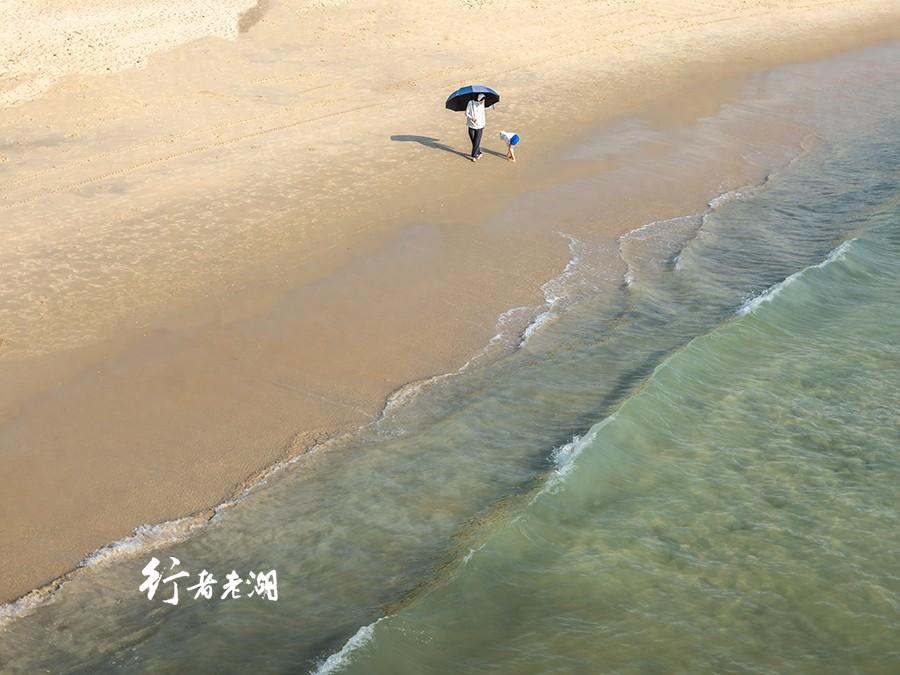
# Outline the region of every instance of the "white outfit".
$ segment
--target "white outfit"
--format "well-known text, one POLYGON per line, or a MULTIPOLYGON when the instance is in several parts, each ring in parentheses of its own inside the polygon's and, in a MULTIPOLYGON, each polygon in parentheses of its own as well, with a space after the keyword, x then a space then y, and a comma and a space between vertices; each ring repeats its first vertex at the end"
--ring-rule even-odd
POLYGON ((485 108, 484 103, 476 100, 470 100, 467 105, 466 112, 467 120, 467 124, 470 129, 483 129, 485 126, 485 108))

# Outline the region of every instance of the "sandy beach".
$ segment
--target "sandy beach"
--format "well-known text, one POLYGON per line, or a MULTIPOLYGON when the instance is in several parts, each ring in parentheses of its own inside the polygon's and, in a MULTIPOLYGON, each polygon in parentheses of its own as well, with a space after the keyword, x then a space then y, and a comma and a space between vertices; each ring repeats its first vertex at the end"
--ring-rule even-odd
MULTIPOLYGON (((614 246, 617 237, 642 223, 694 210, 724 189, 760 179, 766 170, 742 157, 741 147, 794 147, 806 140, 807 131, 769 117, 734 126, 728 153, 692 154, 696 137, 678 130, 738 99, 744 78, 763 69, 900 37, 900 8, 875 0, 822 1, 608 2, 530 3, 435 0, 401 6, 380 0, 339 2, 281 1, 198 3, 47 0, 40 3, 13 2, 1 8, 0 53, 8 55, 0 86, 0 573, 0 602, 14 599, 70 571, 89 553, 145 524, 207 512, 275 462, 376 419, 389 396, 406 384, 458 369, 491 340, 500 314, 511 307, 542 307, 542 284, 564 269, 570 253, 561 229, 614 246), (465 160, 466 138, 462 117, 442 109, 447 93, 476 80, 502 91, 502 103, 488 112, 487 157, 476 166, 465 160), (590 131, 638 117, 672 133, 671 139, 625 155, 614 148, 578 158, 590 131), (580 220, 582 193, 554 193, 555 186, 579 181, 610 205, 603 224, 580 220), (651 189, 627 181, 628 162, 660 160, 659 183, 651 189), (497 130, 515 128, 524 138, 516 165, 503 161, 497 130)), ((610 269, 609 283, 620 283, 622 270, 610 269)))

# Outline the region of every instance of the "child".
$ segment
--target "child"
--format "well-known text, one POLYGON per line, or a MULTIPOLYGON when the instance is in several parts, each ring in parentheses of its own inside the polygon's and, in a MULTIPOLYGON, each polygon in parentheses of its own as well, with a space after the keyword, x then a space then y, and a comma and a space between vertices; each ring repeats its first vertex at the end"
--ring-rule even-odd
POLYGON ((518 144, 520 138, 518 134, 514 132, 500 131, 500 139, 507 144, 507 159, 510 161, 515 162, 516 160, 513 147, 518 144))

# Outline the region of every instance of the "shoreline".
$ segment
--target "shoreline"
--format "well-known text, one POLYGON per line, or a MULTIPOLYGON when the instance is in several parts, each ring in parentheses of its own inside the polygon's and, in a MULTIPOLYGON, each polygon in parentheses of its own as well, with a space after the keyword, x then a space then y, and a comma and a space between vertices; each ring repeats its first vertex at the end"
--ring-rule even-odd
MULTIPOLYGON (((274 292, 271 290, 272 286, 268 286, 269 290, 265 293, 260 293, 259 288, 267 288, 267 284, 271 284, 271 282, 264 279, 256 286, 253 284, 248 284, 248 289, 242 297, 240 294, 231 296, 232 298, 237 297, 241 297, 241 307, 237 314, 239 318, 237 322, 235 318, 234 310, 230 310, 226 315, 229 320, 223 321, 220 307, 216 307, 211 314, 212 318, 211 320, 210 315, 197 317, 192 317, 189 321, 187 329, 185 329, 183 322, 181 330, 186 332, 203 331, 210 321, 219 321, 224 325, 233 325, 240 322, 249 320, 252 324, 253 318, 259 316, 260 298, 264 298, 261 304, 271 303, 273 305, 278 302, 271 298, 276 297, 283 296, 283 291, 277 290, 274 292), (249 302, 246 296, 251 296, 249 302)), ((509 204, 516 194, 521 194, 522 191, 528 192, 539 188, 544 185, 556 183, 563 184, 566 179, 575 180, 580 175, 589 175, 597 170, 597 164, 593 163, 587 171, 582 167, 577 167, 571 171, 572 176, 567 176, 560 179, 556 177, 542 176, 539 171, 532 172, 529 179, 524 188, 519 185, 512 186, 508 185, 504 188, 500 188, 501 196, 495 197, 491 205, 486 209, 481 209, 478 218, 485 219, 489 219, 492 214, 496 214, 499 209, 502 213, 505 204, 509 204)), ((437 362, 437 366, 433 367, 431 373, 439 369, 443 364, 452 363, 461 359, 467 354, 471 355, 473 353, 471 349, 467 351, 465 345, 473 344, 479 336, 484 337, 486 333, 491 330, 490 326, 486 326, 483 321, 477 322, 470 328, 468 333, 454 345, 452 349, 446 350, 435 359, 431 357, 421 359, 420 365, 416 366, 420 371, 424 369, 427 374, 428 368, 427 362, 430 360, 437 362)), ((360 412, 369 411, 364 413, 372 416, 371 409, 373 408, 372 400, 372 396, 375 395, 377 401, 377 392, 384 390, 386 382, 382 382, 379 386, 370 386, 368 393, 369 398, 357 396, 345 399, 335 398, 339 403, 347 408, 352 407, 361 408, 360 412), (366 407, 362 409, 360 403, 363 399, 367 400, 366 407)), ((362 257, 371 257, 372 251, 379 251, 379 245, 386 241, 390 241, 389 235, 382 231, 381 233, 365 235, 373 243, 365 244, 359 248, 363 249, 355 251, 351 254, 349 261, 351 266, 362 257)), ((417 238, 413 235, 412 240, 406 249, 401 249, 399 254, 395 251, 386 253, 380 268, 371 270, 369 274, 379 275, 379 269, 383 271, 388 266, 393 262, 403 258, 409 251, 421 249, 423 240, 417 238)), ((519 298, 534 299, 539 289, 534 287, 535 282, 540 282, 542 272, 538 272, 530 275, 528 282, 520 285, 514 294, 519 298), (532 284, 529 289, 528 283, 532 284)), ((303 447, 305 442, 309 442, 309 438, 304 439, 301 435, 298 446, 291 447, 290 442, 279 451, 273 454, 276 461, 281 457, 282 462, 286 460, 288 455, 295 457, 299 457, 303 455, 304 451, 303 447)), ((272 462, 267 460, 274 458, 271 449, 262 453, 257 445, 257 455, 249 459, 254 460, 263 466, 256 472, 248 472, 256 476, 265 475, 270 469, 264 468, 274 466, 272 462)), ((393 232, 401 232, 406 231, 395 229, 405 224, 409 226, 415 222, 411 212, 417 208, 416 200, 412 200, 413 203, 405 206, 405 210, 398 218, 393 232)), ((132 337, 122 341, 117 351, 121 354, 134 350, 136 343, 132 337)), ((552 269, 557 256, 555 254, 548 259, 542 255, 538 265, 544 270, 552 269)), ((233 486, 224 488, 226 495, 234 495, 242 492, 247 481, 241 482, 238 487, 233 486)), ((137 343, 157 342, 159 345, 159 333, 154 334, 152 330, 147 338, 138 338, 137 343)), ((344 274, 346 277, 347 271, 341 272, 342 269, 347 270, 346 265, 342 268, 339 262, 332 262, 333 268, 330 273, 344 274)), ((313 282, 307 279, 306 282, 294 280, 287 285, 295 288, 308 286, 313 282)), ((488 189, 492 189, 504 181, 495 175, 488 182, 488 189)), ((471 317, 482 316, 488 312, 481 307, 470 309, 471 317)), ((89 356, 81 362, 90 366, 99 363, 96 353, 93 356, 89 356)), ((471 244, 464 242, 459 249, 463 258, 470 253, 471 244)), ((393 391, 397 392, 402 390, 406 385, 402 384, 402 375, 400 376, 395 376, 394 380, 400 384, 394 387, 393 391)), ((550 242, 552 238, 547 238, 545 234, 542 234, 536 238, 532 237, 529 241, 534 242, 550 242)), ((556 142, 556 147, 560 146, 559 139, 543 140, 544 148, 552 146, 556 142)), ((498 248, 496 245, 489 252, 487 259, 495 258, 502 247, 498 248)), ((494 299, 493 305, 503 307, 503 297, 498 297, 494 299)), ((11 401, 17 400, 7 392, 7 398, 5 401, 9 406, 11 401)), ((320 389, 321 396, 331 396, 332 392, 320 389)), ((341 435, 341 425, 337 425, 337 429, 333 431, 334 434, 341 435)), ((19 598, 26 597, 35 591, 27 591, 23 594, 18 596, 19 598)), ((325 273, 324 279, 328 279, 328 265, 325 265, 324 273, 325 273)), ((611 236, 614 231, 614 226, 607 229, 607 234, 611 236)), ((217 507, 207 507, 206 512, 214 512, 217 507)), ((308 300, 304 299, 298 304, 294 306, 301 306, 308 300)), ((55 371, 51 368, 48 372, 59 374, 59 370, 55 371)), ((344 431, 348 431, 346 421, 343 425, 344 431)), ((317 433, 315 429, 306 429, 313 432, 313 437, 317 433)), ((176 320, 176 324, 186 320, 183 318, 176 320)), ((435 180, 433 176, 430 183, 434 186, 435 180)), ((114 364, 117 357, 114 356, 111 362, 114 364)), ((71 352, 63 355, 66 357, 71 356, 71 352)), ((435 218, 435 222, 440 222, 441 218, 435 218)), ((62 379, 72 379, 71 375, 62 379)), ((213 302, 214 305, 222 300, 217 300, 213 302)), ((384 396, 381 396, 381 402, 385 401, 384 396)), ((78 386, 73 390, 77 394, 78 386)), ((95 553, 103 548, 99 549, 93 549, 95 553)), ((603 115, 599 115, 599 119, 603 119, 603 115)), ((569 143, 564 145, 571 145, 571 137, 569 143)), ((505 183, 510 183, 507 177, 505 183)), ((497 317, 496 311, 492 316, 497 317)), ((527 256, 522 260, 529 260, 527 256)), ((559 270, 562 266, 559 266, 555 269, 559 270)), ((305 430, 300 428, 301 434, 305 430)), ((377 380, 379 376, 376 374, 375 379, 377 380)), ((327 432, 317 432, 319 433, 327 434, 327 432)), ((249 450, 244 454, 253 452, 249 450)), ((729 96, 724 96, 727 101, 729 96)), ((146 344, 142 349, 147 349, 146 344)), ((167 320, 171 324, 171 318, 167 320)), ((20 399, 19 405, 23 404, 20 399)), ((529 161, 538 162, 533 159, 529 161)), ((484 340, 480 343, 484 345, 484 340)), ((377 408, 377 403, 373 406, 377 408)), ((244 473, 245 477, 249 473, 244 473)), ((637 107, 639 112, 640 106, 637 107)), ((709 104, 708 100, 705 104, 709 104)), ((363 278, 371 278, 364 276, 363 278)), ((264 439, 267 441, 271 439, 264 439)))
MULTIPOLYGON (((382 421, 386 415, 398 407, 411 403, 425 387, 434 386, 445 379, 461 376, 477 361, 503 332, 500 326, 506 313, 524 309, 534 310, 521 330, 513 332, 514 343, 494 358, 499 359, 523 348, 530 337, 540 331, 549 301, 542 306, 510 308, 497 317, 497 325, 499 332, 458 369, 404 384, 387 397, 378 415, 368 423, 355 429, 338 433, 294 454, 286 454, 284 458, 266 467, 237 486, 228 498, 202 511, 187 514, 168 521, 141 524, 128 535, 104 545, 89 553, 74 567, 52 581, 7 602, 0 602, 0 630, 11 622, 26 617, 52 600, 58 591, 81 572, 134 557, 149 550, 159 550, 186 540, 214 522, 220 513, 237 505, 260 489, 264 489, 271 480, 278 480, 295 464, 318 452, 339 451, 342 444, 348 443, 382 421)), ((759 184, 736 187, 710 198, 705 210, 681 216, 675 218, 702 218, 721 204, 748 190, 761 189, 769 180, 771 174, 767 174, 759 184)), ((651 221, 626 232, 617 238, 617 242, 648 227, 666 221, 651 221)), ((794 160, 802 157, 809 151, 803 148, 794 160)), ((761 296, 750 299, 758 302, 761 296)), ((628 285, 627 278, 622 285, 628 285)), ((559 276, 566 274, 564 269, 559 276)), ((542 494, 546 487, 537 493, 542 494)))
MULTIPOLYGON (((270 480, 279 480, 287 470, 316 452, 340 451, 340 446, 353 440, 381 421, 394 409, 412 402, 425 387, 433 386, 446 379, 461 376, 483 356, 487 356, 490 348, 503 334, 504 318, 510 313, 520 310, 530 310, 525 323, 510 335, 515 340, 490 361, 502 358, 523 348, 530 337, 540 330, 555 302, 548 299, 543 305, 509 308, 499 315, 495 324, 498 331, 487 343, 456 370, 437 374, 402 385, 388 396, 378 414, 370 422, 352 430, 339 432, 293 454, 286 453, 283 458, 261 470, 238 485, 226 499, 202 511, 187 514, 168 521, 141 524, 128 535, 104 545, 86 555, 75 567, 48 583, 7 602, 0 602, 0 629, 12 622, 26 617, 52 600, 60 588, 83 571, 132 558, 148 550, 162 549, 186 540, 213 523, 219 515, 267 486, 270 480)), ((702 210, 640 225, 617 236, 618 255, 622 258, 621 244, 623 240, 649 227, 684 218, 700 219, 699 231, 705 218, 719 206, 746 193, 763 189, 774 174, 787 169, 811 151, 805 142, 808 136, 802 139, 797 151, 784 166, 770 168, 758 183, 733 187, 710 198, 702 210)), ((559 275, 547 281, 545 285, 565 276, 569 268, 578 258, 572 250, 569 262, 559 275)), ((749 299, 737 310, 737 314, 745 314, 745 306, 759 302, 775 285, 761 295, 749 299)), ((626 272, 622 282, 623 287, 629 286, 630 269, 626 260, 626 272)), ((554 477, 561 469, 555 459, 554 477)), ((548 489, 549 484, 538 491, 538 496, 548 489)), ((849 242, 844 242, 836 250, 841 250, 849 242)))

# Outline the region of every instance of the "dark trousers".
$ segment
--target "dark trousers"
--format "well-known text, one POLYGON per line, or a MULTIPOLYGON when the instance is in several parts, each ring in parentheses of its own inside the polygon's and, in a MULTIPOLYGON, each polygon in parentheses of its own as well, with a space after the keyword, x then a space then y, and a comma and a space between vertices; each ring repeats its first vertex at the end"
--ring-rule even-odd
POLYGON ((468 128, 469 137, 472 143, 472 150, 471 157, 474 158, 481 154, 480 148, 481 140, 483 135, 484 129, 476 129, 468 128))

